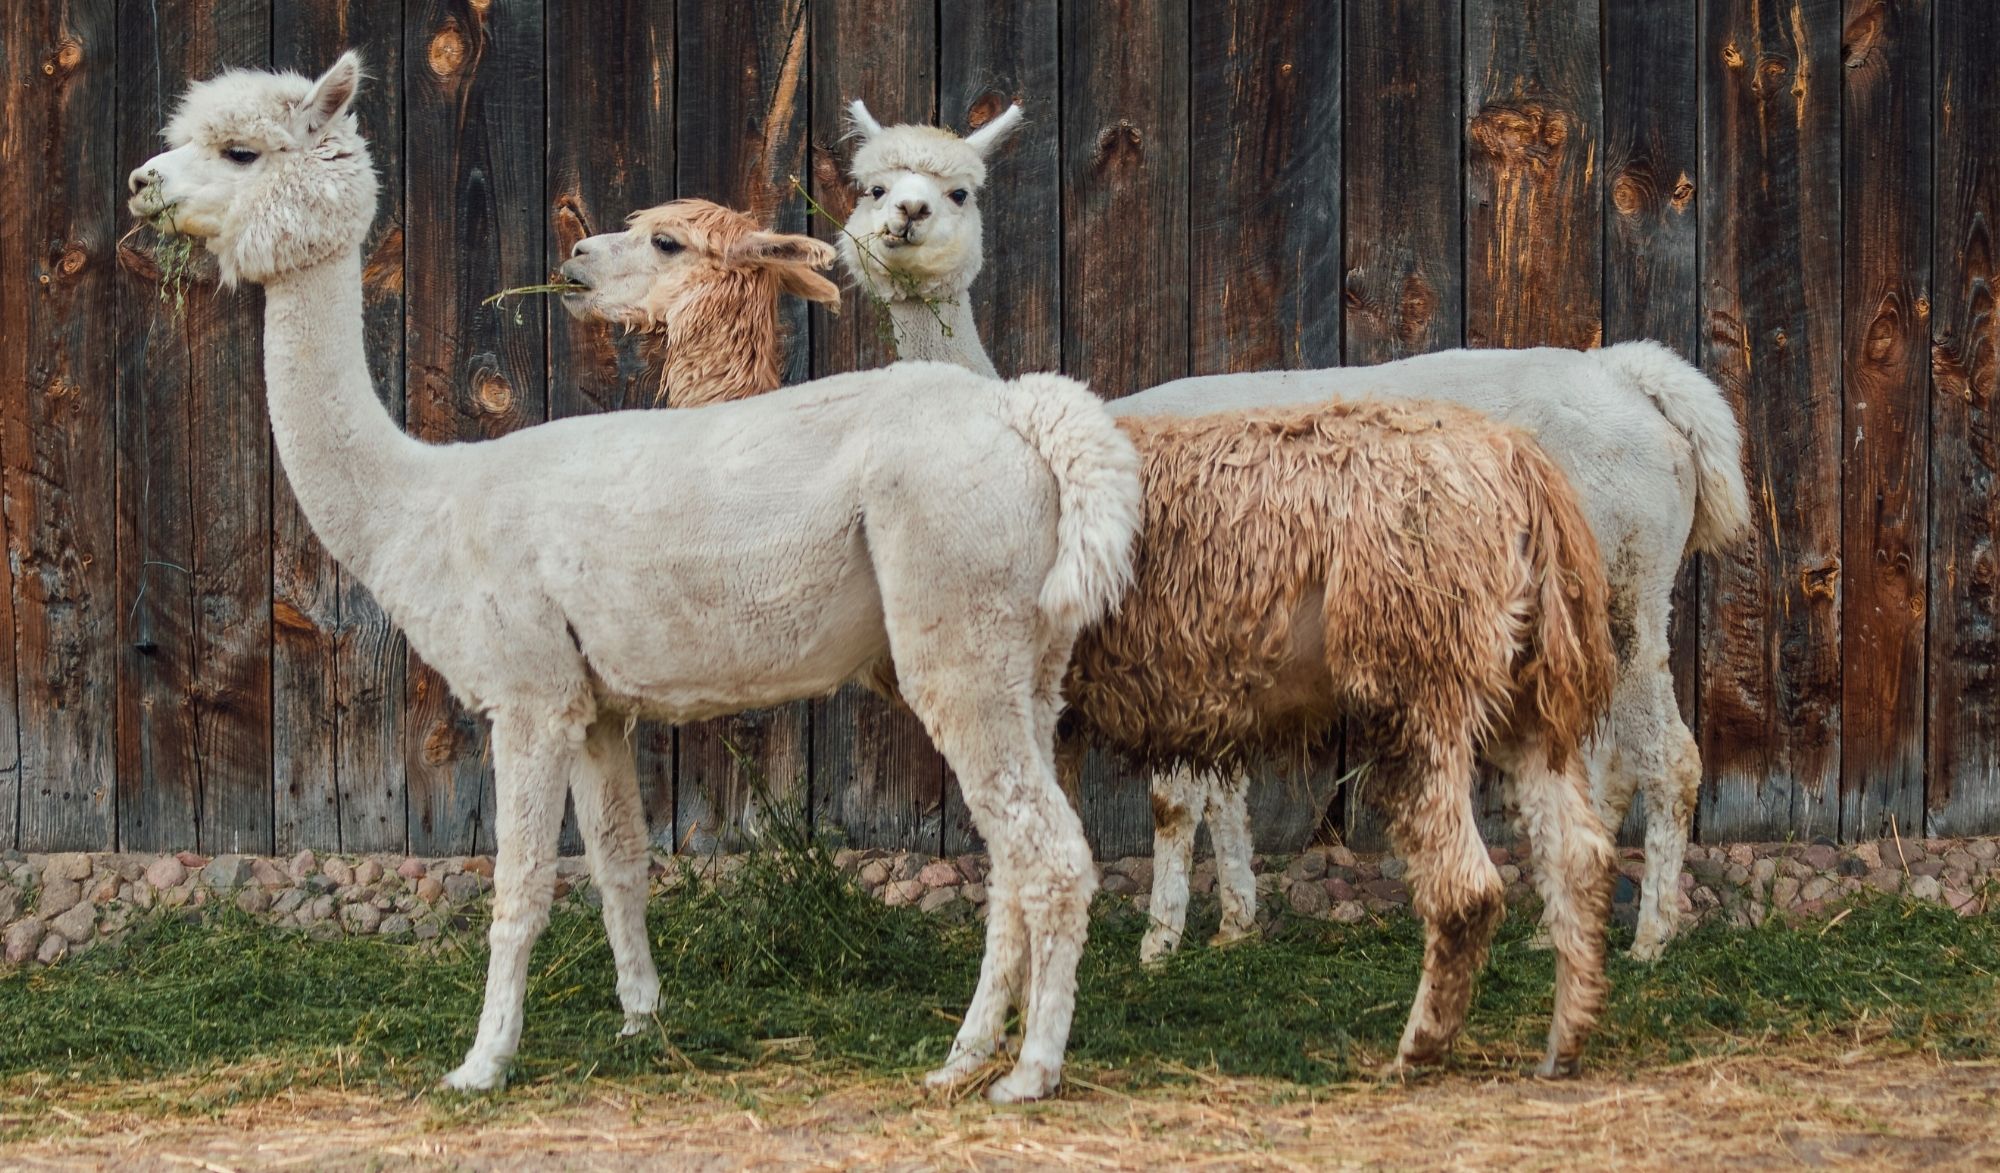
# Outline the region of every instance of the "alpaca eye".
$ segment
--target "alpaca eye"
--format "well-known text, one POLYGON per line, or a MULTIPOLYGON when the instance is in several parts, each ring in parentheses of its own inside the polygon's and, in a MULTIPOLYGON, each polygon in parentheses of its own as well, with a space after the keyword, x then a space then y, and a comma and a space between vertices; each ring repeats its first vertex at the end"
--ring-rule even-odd
POLYGON ((678 241, 668 236, 658 235, 652 238, 653 245, 662 254, 671 256, 682 251, 683 245, 678 241))
POLYGON ((869 194, 871 198, 878 199, 883 197, 886 189, 879 185, 869 188, 869 194))
POLYGON ((237 146, 223 148, 221 153, 227 159, 233 163, 240 165, 247 165, 257 160, 260 156, 257 151, 237 146))
POLYGON ((955 189, 949 193, 949 198, 956 204, 962 206, 967 200, 969 193, 966 189, 955 189))

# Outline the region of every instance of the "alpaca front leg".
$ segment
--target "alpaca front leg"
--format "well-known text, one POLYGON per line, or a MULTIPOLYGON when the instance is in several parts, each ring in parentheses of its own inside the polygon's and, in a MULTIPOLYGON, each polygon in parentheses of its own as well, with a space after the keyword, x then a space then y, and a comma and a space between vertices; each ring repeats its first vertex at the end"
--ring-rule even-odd
POLYGON ((1153 875, 1149 905, 1150 921, 1139 948, 1142 963, 1157 962, 1178 949, 1184 932, 1189 896, 1189 874, 1194 848, 1195 831, 1202 809, 1202 796, 1193 771, 1184 765, 1153 774, 1150 787, 1154 826, 1153 875))
POLYGON ((1220 773, 1206 772, 1201 777, 1205 814, 1216 859, 1218 891, 1222 914, 1219 929, 1209 944, 1221 947, 1256 935, 1256 890, 1252 864, 1253 851, 1247 809, 1248 777, 1241 770, 1227 780, 1220 773))
POLYGON ((633 748, 627 739, 623 718, 603 716, 590 727, 571 782, 571 792, 594 884, 600 896, 603 917, 616 968, 618 993, 625 1018, 620 1036, 633 1036, 648 1028, 659 1005, 660 985, 647 934, 645 917, 649 887, 646 819, 638 789, 633 748))
POLYGON ((460 1090, 486 1090, 500 1085, 520 1039, 528 962, 534 943, 546 925, 552 900, 565 779, 569 777, 574 746, 559 734, 551 734, 534 719, 495 717, 493 739, 496 776, 498 852, 495 862, 494 914, 489 934, 490 954, 484 1003, 474 1044, 461 1065, 442 1080, 445 1087, 460 1090))

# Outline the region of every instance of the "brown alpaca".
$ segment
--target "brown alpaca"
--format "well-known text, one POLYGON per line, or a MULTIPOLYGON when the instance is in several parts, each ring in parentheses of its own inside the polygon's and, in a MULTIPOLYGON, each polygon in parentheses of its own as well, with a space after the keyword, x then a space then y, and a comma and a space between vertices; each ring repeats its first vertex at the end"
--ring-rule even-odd
POLYGON ((1614 668, 1606 609, 1607 585, 1594 540, 1565 479, 1526 434, 1465 409, 1438 404, 1361 402, 1190 417, 1120 419, 1142 456, 1146 508, 1132 586, 1117 613, 1081 635, 1066 688, 1076 731, 1150 766, 1231 767, 1323 743, 1342 716, 1356 718, 1373 760, 1363 795, 1385 814, 1427 933, 1423 976, 1397 1059, 1399 1065, 1438 1060, 1463 1023, 1473 982, 1504 909, 1502 883, 1477 833, 1471 797, 1475 755, 1484 753, 1508 768, 1558 957, 1556 1004, 1544 1074, 1569 1073, 1603 1001, 1603 939, 1614 869, 1611 845, 1591 805, 1579 746, 1606 711, 1614 668))
POLYGON ((839 309, 839 287, 818 272, 836 259, 832 247, 811 237, 767 232, 747 214, 704 200, 684 198, 631 214, 626 231, 595 235, 578 242, 561 275, 586 289, 565 295, 564 304, 575 316, 613 321, 647 336, 647 359, 662 371, 658 399, 671 407, 691 407, 749 397, 781 386, 782 341, 777 310, 780 293, 789 293, 839 309))

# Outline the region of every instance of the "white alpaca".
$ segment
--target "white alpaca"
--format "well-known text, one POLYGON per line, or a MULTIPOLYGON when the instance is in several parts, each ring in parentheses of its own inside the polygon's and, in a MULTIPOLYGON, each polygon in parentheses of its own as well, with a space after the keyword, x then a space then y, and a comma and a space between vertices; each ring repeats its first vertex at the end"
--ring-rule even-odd
POLYGON ((1077 628, 1106 613, 1127 580, 1139 501, 1134 452, 1083 387, 1054 377, 1003 385, 931 363, 833 378, 750 401, 687 411, 629 412, 564 419, 486 442, 429 447, 402 434, 377 400, 366 370, 359 247, 373 214, 377 180, 348 107, 362 75, 351 53, 318 79, 240 71, 192 87, 165 132, 170 148, 132 173, 133 212, 150 218, 171 207, 175 228, 206 240, 225 278, 264 286, 267 397, 279 457, 313 528, 336 558, 362 580, 462 699, 491 718, 499 803, 495 909, 485 1003, 473 1048, 445 1083, 466 1089, 498 1085, 518 1044, 528 954, 547 917, 566 784, 591 851, 629 1031, 654 1014, 660 994, 644 931, 646 843, 625 727, 639 714, 682 722, 827 693, 861 669, 891 656, 911 705, 962 780, 975 822, 994 848, 995 884, 1021 906, 1034 965, 1025 973, 1026 1032, 1018 1066, 991 1091, 1000 1101, 1046 1094, 1058 1079, 1094 877, 1081 825, 1056 786, 1049 749, 1061 678, 1077 628))
MULTIPOLYGON (((1695 368, 1655 342, 1628 342, 1589 352, 1544 348, 1508 351, 1450 351, 1368 367, 1206 376, 1174 381, 1110 403, 1113 416, 1176 415, 1364 398, 1445 400, 1471 407, 1533 433, 1573 483, 1606 562, 1619 667, 1608 730, 1592 749, 1592 795, 1602 818, 1615 830, 1637 790, 1646 797, 1646 864, 1634 957, 1655 960, 1678 927, 1679 875, 1701 777, 1699 752, 1676 707, 1668 663, 1671 593, 1680 562, 1689 552, 1725 550, 1748 529, 1750 518, 1741 464, 1741 428, 1721 391, 1695 368)), ((954 361, 973 370, 993 371, 965 305, 981 263, 976 245, 983 235, 976 195, 991 148, 1016 124, 1016 110, 962 141, 936 127, 881 127, 858 100, 849 108, 861 141, 850 170, 862 194, 847 228, 865 247, 842 240, 841 259, 855 281, 891 303, 902 354, 954 361), (904 274, 914 274, 924 295, 955 307, 948 332, 909 292, 904 274)), ((1195 825, 1206 811, 1216 848, 1223 923, 1217 941, 1241 937, 1254 929, 1254 902, 1243 778, 1175 771, 1154 778, 1156 826, 1152 924, 1141 951, 1149 959, 1177 948, 1185 921, 1188 871, 1195 825)))

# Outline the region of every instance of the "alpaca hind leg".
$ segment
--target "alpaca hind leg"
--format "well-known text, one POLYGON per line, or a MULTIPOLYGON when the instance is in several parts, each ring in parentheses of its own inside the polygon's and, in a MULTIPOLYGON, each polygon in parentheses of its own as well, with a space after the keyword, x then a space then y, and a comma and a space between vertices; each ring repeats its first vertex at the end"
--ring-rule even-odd
POLYGON ((995 853, 987 881, 988 894, 986 942, 978 984, 945 1063, 925 1077, 926 1086, 937 1088, 956 1086, 972 1077, 997 1051, 1004 1038, 1008 1011, 1026 994, 1028 958, 1026 928, 1021 907, 1013 896, 1011 869, 995 853))
POLYGON ((1604 972, 1605 924, 1609 913, 1616 860, 1611 841, 1587 794, 1587 783, 1577 762, 1560 772, 1549 769, 1544 751, 1531 743, 1508 755, 1515 795, 1526 831, 1535 883, 1544 903, 1544 919, 1556 956, 1556 993, 1547 1054, 1539 1072, 1544 1078, 1575 1074, 1583 1045, 1602 1008, 1606 992, 1604 972))
POLYGON ((1392 841, 1407 864, 1413 908, 1427 925, 1422 975, 1393 1070, 1440 1061, 1464 1023, 1476 974, 1483 965, 1492 935, 1504 915, 1504 888, 1478 834, 1471 798, 1472 768, 1469 739, 1458 745, 1421 750, 1398 766, 1389 780, 1392 790, 1386 797, 1392 841))
POLYGON ((495 862, 493 919, 489 933, 490 954, 483 1006, 475 1041, 462 1064, 443 1079, 444 1086, 459 1090, 487 1090, 502 1083, 521 1034, 527 971, 533 945, 547 923, 552 900, 565 785, 578 747, 569 732, 550 729, 545 714, 496 713, 493 724, 493 748, 496 772, 498 854, 495 862))
POLYGON ((1656 961, 1679 928, 1680 910, 1679 880, 1701 782, 1700 755, 1692 736, 1668 697, 1665 723, 1666 755, 1665 770, 1646 778, 1646 862, 1642 885, 1640 914, 1631 956, 1640 961, 1656 961))
POLYGON ((614 958, 624 1023, 620 1035, 633 1036, 646 1028, 659 1005, 660 985, 644 923, 649 889, 647 825, 637 783, 633 746, 626 739, 624 719, 605 715, 592 724, 572 775, 571 791, 594 885, 601 899, 603 919, 614 958))
POLYGON ((1157 962, 1178 949, 1183 935, 1189 897, 1189 872, 1194 849, 1195 830, 1200 817, 1203 798, 1195 771, 1178 765, 1153 774, 1150 785, 1154 829, 1153 874, 1149 905, 1150 922, 1140 946, 1140 958, 1143 963, 1157 962))
POLYGON ((1256 887, 1251 865, 1253 855, 1247 808, 1248 779, 1241 770, 1228 778, 1215 771, 1203 773, 1204 806, 1216 860, 1218 893, 1222 914, 1219 929, 1209 943, 1213 946, 1225 946, 1256 935, 1256 887))

